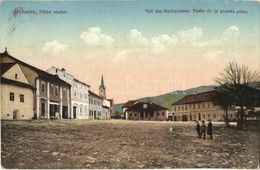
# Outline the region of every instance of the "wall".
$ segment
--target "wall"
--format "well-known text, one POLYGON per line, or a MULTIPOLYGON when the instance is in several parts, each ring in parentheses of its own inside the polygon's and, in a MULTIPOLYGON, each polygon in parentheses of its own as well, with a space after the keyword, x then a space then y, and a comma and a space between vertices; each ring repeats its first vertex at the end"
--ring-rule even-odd
POLYGON ((2 107, 1 114, 1 119, 13 119, 13 116, 14 110, 18 110, 17 115, 17 119, 32 119, 34 115, 33 106, 33 92, 31 89, 15 86, 13 85, 1 84, 1 92, 2 90, 1 99, 1 103, 2 107), (9 98, 10 92, 12 92, 15 94, 15 98, 14 101, 10 101, 9 98), (24 96, 24 103, 20 102, 20 94, 23 94, 24 96), (9 117, 8 115, 9 113, 9 117))

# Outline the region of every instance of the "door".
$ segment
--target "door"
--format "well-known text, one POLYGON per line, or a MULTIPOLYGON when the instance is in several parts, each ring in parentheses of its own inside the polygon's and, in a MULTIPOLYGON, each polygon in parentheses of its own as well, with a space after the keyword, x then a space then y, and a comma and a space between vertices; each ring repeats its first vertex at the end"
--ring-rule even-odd
POLYGON ((77 107, 73 106, 73 118, 76 119, 76 111, 77 107))

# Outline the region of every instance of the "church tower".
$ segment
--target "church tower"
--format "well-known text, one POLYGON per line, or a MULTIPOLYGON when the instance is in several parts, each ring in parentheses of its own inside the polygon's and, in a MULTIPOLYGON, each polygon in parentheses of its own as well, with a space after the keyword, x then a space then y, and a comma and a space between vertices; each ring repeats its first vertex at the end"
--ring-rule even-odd
POLYGON ((99 87, 99 96, 103 98, 104 99, 106 99, 106 89, 104 83, 103 75, 102 73, 101 81, 101 85, 99 87))

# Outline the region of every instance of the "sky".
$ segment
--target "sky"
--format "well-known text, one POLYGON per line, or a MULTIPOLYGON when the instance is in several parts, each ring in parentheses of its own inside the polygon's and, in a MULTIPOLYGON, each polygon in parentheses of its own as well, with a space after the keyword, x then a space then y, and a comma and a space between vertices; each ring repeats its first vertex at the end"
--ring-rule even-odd
POLYGON ((35 1, 6 1, 0 3, 0 52, 7 47, 9 54, 40 69, 45 70, 53 66, 60 68, 64 68, 77 79, 90 85, 92 91, 98 93, 102 73, 103 74, 108 98, 113 98, 115 103, 122 103, 143 97, 154 96, 178 90, 183 90, 205 85, 214 85, 214 79, 219 76, 230 61, 247 66, 252 70, 260 70, 260 1, 243 1, 221 0, 206 1, 184 0, 160 1, 156 0, 150 1, 126 1, 122 0, 104 1, 47 1, 43 2, 35 1))

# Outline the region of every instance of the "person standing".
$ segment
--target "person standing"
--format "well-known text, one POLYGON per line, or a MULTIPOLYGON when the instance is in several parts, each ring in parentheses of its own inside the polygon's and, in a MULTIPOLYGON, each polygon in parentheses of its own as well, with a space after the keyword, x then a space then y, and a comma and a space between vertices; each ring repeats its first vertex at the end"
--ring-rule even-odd
POLYGON ((210 139, 213 139, 212 124, 210 118, 208 121, 209 123, 208 124, 207 133, 210 137, 210 139))
POLYGON ((200 133, 200 128, 201 128, 199 123, 200 122, 196 121, 196 129, 198 136, 198 138, 201 138, 200 133))
POLYGON ((206 121, 202 120, 201 131, 200 136, 201 138, 203 134, 203 139, 205 139, 206 135, 206 127, 205 122, 206 121))

